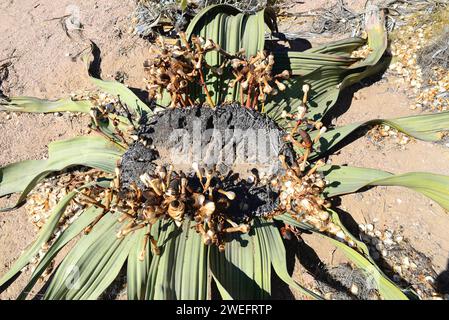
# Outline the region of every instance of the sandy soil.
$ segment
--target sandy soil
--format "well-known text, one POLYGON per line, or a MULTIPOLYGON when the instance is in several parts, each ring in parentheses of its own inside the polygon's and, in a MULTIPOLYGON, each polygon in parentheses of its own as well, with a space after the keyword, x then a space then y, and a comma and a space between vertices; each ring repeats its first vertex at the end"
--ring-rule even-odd
MULTIPOLYGON (((73 92, 92 88, 87 79, 84 67, 79 59, 74 58, 88 46, 88 39, 94 41, 101 50, 102 66, 102 78, 111 79, 117 71, 124 72, 127 76, 126 84, 138 88, 143 88, 143 64, 149 43, 129 34, 129 15, 132 10, 133 1, 97 1, 91 0, 71 1, 25 0, 19 1, 7 0, 0 3, 0 60, 10 57, 9 76, 1 84, 2 91, 11 96, 26 95, 48 98, 64 97, 73 92), (82 33, 70 32, 68 37, 61 25, 59 18, 65 15, 68 6, 75 3, 79 7, 82 33)), ((438 205, 416 193, 402 188, 377 187, 363 193, 341 197, 341 210, 350 214, 357 223, 367 223, 377 220, 376 225, 390 229, 396 229, 403 225, 404 233, 414 247, 431 258, 435 269, 439 274, 447 268, 449 248, 449 234, 447 230, 447 215, 438 205)), ((49 142, 79 135, 85 130, 88 119, 81 117, 74 118, 67 115, 7 115, 3 113, 0 117, 0 166, 26 159, 38 159, 46 156, 46 148, 49 142)), ((357 140, 332 157, 333 163, 376 168, 398 173, 413 171, 427 171, 449 175, 449 149, 440 145, 413 141, 402 147, 388 139, 378 147, 364 137, 357 140)), ((388 80, 382 80, 357 91, 349 109, 335 121, 336 126, 379 117, 385 118, 403 116, 418 113, 408 108, 411 104, 406 95, 407 88, 393 89, 388 80)), ((0 214, 0 274, 4 274, 20 253, 35 238, 35 231, 22 208, 12 212, 0 214)), ((314 248, 322 261, 336 263, 345 260, 328 246, 310 237, 304 236, 305 241, 314 248)), ((0 295, 0 299, 10 299, 16 297, 25 283, 28 271, 20 279, 0 295)), ((306 26, 297 21, 281 24, 281 29, 300 32, 306 30, 306 26)), ((305 1, 305 4, 298 4, 298 10, 305 11, 321 6, 329 1, 305 1)), ((349 1, 354 8, 361 8, 365 1, 349 1)), ((295 275, 298 279, 300 269, 297 265, 295 275)), ((10 199, 0 201, 2 207, 10 199)))

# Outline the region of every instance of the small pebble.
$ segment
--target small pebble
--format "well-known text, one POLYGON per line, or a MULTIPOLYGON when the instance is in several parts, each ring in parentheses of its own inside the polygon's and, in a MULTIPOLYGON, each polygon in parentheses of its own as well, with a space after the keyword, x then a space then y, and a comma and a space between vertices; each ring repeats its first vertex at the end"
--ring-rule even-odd
POLYGON ((404 257, 402 260, 403 267, 405 266, 407 269, 410 265, 410 262, 408 257, 404 257))
POLYGON ((359 294, 358 293, 358 288, 356 284, 352 284, 351 288, 350 289, 351 293, 355 295, 359 294))
POLYGON ((371 224, 367 224, 366 226, 366 230, 370 232, 372 232, 374 230, 374 226, 371 224))
POLYGON ((400 274, 402 273, 402 269, 401 266, 396 265, 393 267, 393 271, 396 273, 400 274))

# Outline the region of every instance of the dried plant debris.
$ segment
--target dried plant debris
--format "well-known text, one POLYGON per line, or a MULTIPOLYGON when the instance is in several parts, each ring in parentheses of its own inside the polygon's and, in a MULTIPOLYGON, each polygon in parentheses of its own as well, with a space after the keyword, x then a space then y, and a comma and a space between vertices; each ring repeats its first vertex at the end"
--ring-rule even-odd
POLYGON ((383 143, 388 140, 388 141, 392 142, 400 147, 403 147, 414 140, 414 139, 407 135, 398 131, 398 130, 387 125, 376 125, 368 131, 366 136, 370 142, 374 144, 375 146, 379 147, 383 146, 383 143))
MULTIPOLYGON (((350 34, 353 36, 358 36, 363 35, 364 12, 356 9, 352 6, 350 1, 340 0, 330 2, 328 5, 317 9, 304 12, 293 12, 286 4, 286 8, 280 8, 278 9, 280 18, 296 18, 300 17, 305 18, 311 17, 310 33, 321 34, 350 34)), ((400 27, 405 25, 404 18, 414 14, 417 12, 422 12, 428 15, 447 5, 446 1, 430 0, 412 0, 408 1, 390 0, 376 1, 376 4, 384 10, 386 14, 386 26, 388 31, 392 31, 400 27)), ((277 3, 273 6, 277 9, 277 3)))
POLYGON ((371 255, 376 261, 381 269, 398 285, 404 289, 410 289, 422 299, 441 299, 445 297, 438 289, 435 282, 437 275, 433 267, 431 259, 422 253, 416 250, 402 234, 402 229, 392 230, 377 228, 375 223, 359 224, 361 240, 368 246, 371 255))
POLYGON ((325 267, 318 272, 322 275, 317 277, 313 286, 320 294, 328 300, 376 300, 380 299, 379 295, 374 283, 371 283, 372 279, 370 279, 364 271, 348 263, 344 263, 333 267, 325 267))
MULTIPOLYGON (((66 170, 61 174, 50 176, 36 186, 28 197, 24 207, 29 216, 32 223, 36 228, 38 232, 51 217, 57 204, 71 191, 104 176, 102 172, 94 169, 81 168, 66 170)), ((83 200, 83 196, 76 196, 68 205, 52 235, 31 262, 29 267, 33 272, 46 252, 61 234, 67 228, 79 217, 87 205, 83 200)), ((42 275, 41 279, 45 278, 52 272, 54 265, 54 260, 42 275)))
POLYGON ((403 25, 395 31, 392 35, 391 53, 393 54, 393 62, 389 67, 391 71, 401 77, 395 81, 400 85, 406 84, 411 87, 411 96, 415 101, 411 107, 413 109, 417 108, 435 111, 444 111, 449 109, 449 88, 448 51, 449 19, 449 6, 443 6, 432 10, 430 13, 426 11, 418 11, 410 15, 403 17, 403 25))
POLYGON ((418 57, 417 61, 421 68, 424 72, 423 74, 425 79, 429 79, 432 78, 432 71, 439 69, 449 70, 449 22, 444 33, 434 40, 433 40, 431 44, 421 49, 418 53, 418 57))
POLYGON ((354 35, 360 35, 363 29, 363 13, 359 13, 355 12, 348 7, 343 0, 340 0, 328 7, 324 7, 317 10, 314 20, 313 20, 311 32, 316 33, 347 33, 349 32, 354 35))
POLYGON ((266 6, 267 0, 250 0, 246 1, 228 0, 192 0, 188 1, 170 0, 164 0, 160 1, 152 0, 136 0, 136 8, 133 14, 133 23, 134 27, 133 32, 139 36, 148 37, 146 36, 154 37, 161 34, 168 36, 176 34, 175 31, 185 30, 191 18, 197 14, 202 9, 210 5, 217 4, 230 4, 245 12, 249 13, 258 11, 266 6))

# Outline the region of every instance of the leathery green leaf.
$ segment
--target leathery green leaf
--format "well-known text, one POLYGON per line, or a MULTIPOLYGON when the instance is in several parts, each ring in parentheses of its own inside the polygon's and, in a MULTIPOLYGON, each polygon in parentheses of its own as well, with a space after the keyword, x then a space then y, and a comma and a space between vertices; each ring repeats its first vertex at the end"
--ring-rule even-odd
POLYGON ((22 193, 14 208, 24 200, 26 196, 34 187, 38 183, 46 176, 52 172, 59 171, 71 166, 80 165, 99 169, 113 174, 117 161, 123 152, 115 144, 100 136, 86 136, 55 142, 49 144, 49 156, 48 160, 25 161, 8 165, 0 169, 0 197, 11 193, 22 192, 22 193))
POLYGON ((342 251, 358 268, 362 269, 368 278, 370 285, 376 288, 383 299, 388 300, 408 300, 407 296, 390 280, 385 276, 383 274, 376 265, 371 263, 368 259, 358 252, 344 243, 341 242, 329 237, 321 235, 319 236, 329 241, 342 251))
POLYGON ((117 81, 103 80, 92 77, 90 77, 91 81, 99 88, 103 91, 114 96, 118 97, 122 103, 126 104, 130 111, 132 111, 140 115, 143 111, 150 115, 153 114, 152 110, 142 101, 127 87, 123 84, 117 81))
POLYGON ((0 104, 0 111, 22 112, 37 113, 42 113, 63 112, 67 111, 72 112, 77 112, 88 113, 93 106, 91 102, 87 100, 82 100, 76 101, 69 98, 55 101, 48 100, 31 97, 12 97, 9 102, 4 104, 0 104))
POLYGON ((319 295, 295 282, 288 273, 286 263, 286 258, 285 247, 281 237, 279 231, 272 222, 267 222, 257 219, 255 224, 258 237, 263 244, 263 246, 268 252, 274 270, 281 280, 301 293, 307 298, 318 299, 322 299, 319 295))
POLYGON ((355 192, 365 187, 376 186, 397 186, 406 187, 415 191, 419 192, 433 200, 442 206, 445 210, 449 210, 449 177, 444 175, 421 172, 413 172, 395 175, 384 171, 365 168, 338 166, 326 166, 319 169, 325 176, 329 183, 325 190, 325 196, 330 197, 355 192))
POLYGON ((145 297, 145 291, 148 278, 148 274, 153 255, 148 241, 144 249, 143 246, 144 238, 149 229, 144 228, 138 231, 137 241, 133 242, 127 262, 127 296, 128 300, 143 300, 145 297), (140 260, 140 255, 143 249, 144 251, 143 260, 140 260))
POLYGON ((24 268, 39 251, 42 245, 46 243, 50 238, 58 224, 59 221, 65 210, 67 206, 76 194, 76 192, 72 191, 63 198, 58 204, 53 211, 48 220, 38 235, 37 239, 31 245, 16 261, 6 274, 1 277, 0 282, 0 287, 2 286, 12 278, 24 268))
POLYGON ((111 95, 119 98, 122 103, 126 104, 126 105, 130 111, 136 113, 134 114, 141 115, 143 111, 150 115, 153 113, 151 109, 132 92, 128 87, 121 83, 116 81, 99 79, 95 77, 90 74, 90 66, 94 60, 94 56, 93 54, 95 45, 91 42, 91 52, 90 52, 82 57, 84 63, 90 80, 94 84, 103 91, 111 95))
POLYGON ((270 254, 266 247, 266 244, 262 242, 257 230, 251 230, 249 234, 230 234, 227 240, 224 252, 220 252, 214 245, 210 249, 210 253, 209 260, 211 272, 216 282, 223 299, 267 299, 271 294, 271 273, 270 254))
MULTIPOLYGON (((319 151, 312 154, 310 158, 313 159, 328 152, 335 147, 350 134, 362 127, 366 127, 383 124, 388 125, 408 135, 421 140, 428 141, 436 141, 440 140, 445 132, 449 131, 449 111, 445 112, 419 115, 390 119, 375 119, 364 122, 352 124, 330 130, 320 136, 319 143, 319 151)), ((310 134, 313 139, 316 136, 317 132, 315 131, 310 134)))
POLYGON ((112 282, 117 276, 130 252, 132 242, 136 240, 137 236, 136 232, 122 238, 117 238, 116 234, 120 228, 124 226, 126 222, 121 223, 117 222, 117 216, 108 212, 99 222, 88 235, 84 235, 64 259, 58 267, 45 294, 44 299, 71 300, 88 300, 97 299, 112 282))
POLYGON ((180 299, 203 300, 207 298, 207 252, 208 248, 203 244, 201 236, 197 234, 190 221, 186 219, 183 223, 182 228, 178 228, 173 222, 153 226, 152 233, 153 237, 157 240, 161 251, 161 255, 154 255, 150 265, 147 284, 146 299, 180 299))
POLYGON ((329 241, 346 255, 346 257, 365 273, 367 280, 367 284, 378 291, 382 298, 388 300, 408 300, 407 296, 383 273, 368 254, 368 249, 364 243, 359 241, 352 236, 341 223, 336 213, 330 210, 332 221, 341 227, 347 236, 348 235, 356 244, 360 251, 358 251, 344 243, 334 239, 316 230, 316 229, 307 227, 304 230, 304 224, 294 219, 288 214, 284 214, 275 218, 278 220, 284 221, 291 225, 296 226, 303 230, 312 231, 314 235, 319 237, 326 241, 329 241))
POLYGON ((89 224, 93 222, 96 217, 101 213, 101 209, 92 206, 87 209, 81 214, 79 218, 66 229, 62 231, 60 235, 51 246, 41 259, 39 263, 36 267, 31 276, 31 277, 26 286, 22 291, 18 299, 25 299, 28 295, 30 291, 38 280, 42 274, 50 264, 55 257, 66 244, 73 239, 83 231, 89 224))

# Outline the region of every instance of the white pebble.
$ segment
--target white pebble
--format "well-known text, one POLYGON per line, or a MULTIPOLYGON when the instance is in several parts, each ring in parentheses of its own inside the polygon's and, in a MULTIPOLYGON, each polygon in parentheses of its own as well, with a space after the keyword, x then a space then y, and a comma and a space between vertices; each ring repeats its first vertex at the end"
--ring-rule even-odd
POLYGON ((403 267, 404 266, 408 268, 410 266, 410 262, 408 257, 404 257, 402 260, 403 267))
POLYGON ((364 224, 359 224, 359 226, 358 226, 361 231, 365 232, 366 230, 366 228, 364 224))
POLYGON ((396 242, 398 243, 402 242, 403 238, 402 236, 396 236, 395 239, 396 242))
POLYGON ((371 224, 367 224, 366 226, 366 230, 370 232, 372 232, 374 230, 374 226, 371 224))
POLYGON ((400 274, 402 273, 402 269, 401 266, 396 265, 393 267, 393 271, 396 273, 400 274))
POLYGON ((352 284, 351 288, 350 290, 352 294, 357 295, 358 293, 358 288, 356 284, 352 284))
POLYGON ((345 235, 343 231, 341 230, 336 233, 336 237, 340 239, 345 239, 345 235))

